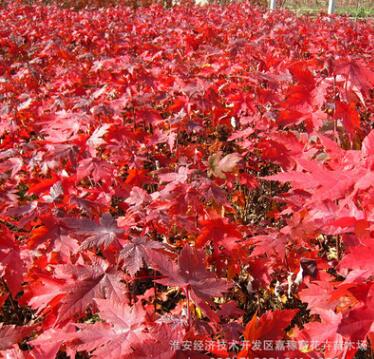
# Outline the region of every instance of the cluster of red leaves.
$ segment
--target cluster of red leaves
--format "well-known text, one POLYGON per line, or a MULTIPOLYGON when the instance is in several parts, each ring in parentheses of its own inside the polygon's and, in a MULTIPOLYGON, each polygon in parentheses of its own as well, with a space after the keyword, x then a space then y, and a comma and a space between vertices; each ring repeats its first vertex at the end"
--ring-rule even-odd
MULTIPOLYGON (((269 352, 254 351, 255 340, 306 340, 338 342, 364 340, 373 341, 374 295, 374 134, 370 118, 373 107, 373 28, 371 22, 354 22, 341 18, 298 18, 288 13, 264 13, 244 3, 224 7, 176 7, 169 11, 157 6, 135 12, 122 7, 78 12, 51 7, 10 5, 0 11, 0 232, 1 310, 0 345, 1 355, 8 358, 52 359, 63 352, 72 358, 78 353, 96 358, 201 358, 233 356, 234 350, 181 350, 170 346, 170 341, 249 340, 249 346, 237 353, 237 357, 269 356, 269 352)), ((306 346, 300 351, 286 349, 277 356, 315 358, 320 357, 353 358, 357 348, 306 346)))
POLYGON ((146 7, 155 4, 163 5, 168 6, 172 6, 171 0, 1 0, 0 4, 4 3, 4 4, 8 5, 16 1, 17 2, 22 4, 47 5, 54 5, 61 8, 68 8, 76 10, 85 9, 94 9, 104 7, 123 6, 127 6, 136 9, 140 7, 146 7))

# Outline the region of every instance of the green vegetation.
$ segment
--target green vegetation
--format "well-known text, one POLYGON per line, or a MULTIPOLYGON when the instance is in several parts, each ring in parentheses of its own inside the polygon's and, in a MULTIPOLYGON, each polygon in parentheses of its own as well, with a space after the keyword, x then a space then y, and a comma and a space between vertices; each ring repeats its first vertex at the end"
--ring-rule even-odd
MULTIPOLYGON (((358 18, 363 18, 374 17, 374 6, 336 6, 336 13, 339 15, 343 15, 358 18)), ((298 15, 316 15, 322 12, 327 12, 327 5, 323 4, 317 5, 319 4, 304 5, 288 3, 286 2, 283 7, 290 10, 294 12, 298 15)))

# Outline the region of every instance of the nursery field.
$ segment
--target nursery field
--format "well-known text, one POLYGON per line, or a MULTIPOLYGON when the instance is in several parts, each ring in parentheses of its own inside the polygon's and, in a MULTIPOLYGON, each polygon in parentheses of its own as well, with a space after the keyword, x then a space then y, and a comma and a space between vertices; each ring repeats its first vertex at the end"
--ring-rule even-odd
POLYGON ((23 5, 13 2, 0 9, 0 357, 12 359, 96 358, 100 359, 307 358, 372 358, 371 344, 374 340, 374 62, 374 22, 335 17, 298 17, 286 11, 268 13, 245 3, 217 6, 178 5, 169 10, 157 5, 134 10, 124 7, 76 10, 40 5, 23 5))

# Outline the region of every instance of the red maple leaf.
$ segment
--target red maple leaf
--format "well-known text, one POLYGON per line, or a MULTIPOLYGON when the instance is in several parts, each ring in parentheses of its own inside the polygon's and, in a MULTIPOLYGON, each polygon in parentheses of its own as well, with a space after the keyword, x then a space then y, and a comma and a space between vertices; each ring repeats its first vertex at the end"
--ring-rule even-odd
POLYGON ((146 323, 146 313, 140 303, 130 306, 112 299, 95 299, 97 305, 99 316, 107 323, 83 324, 76 324, 79 330, 75 336, 75 340, 79 342, 76 346, 76 350, 92 352, 92 357, 102 359, 107 358, 111 359, 124 358, 134 358, 134 347, 138 344, 142 343, 151 337, 146 332, 145 321, 146 323))
POLYGON ((62 278, 69 278, 64 290, 65 294, 62 299, 57 318, 57 322, 61 323, 77 315, 81 314, 86 310, 88 306, 94 304, 94 299, 102 299, 111 298, 120 302, 127 302, 127 286, 121 282, 122 277, 121 273, 116 270, 103 261, 98 261, 98 263, 89 266, 77 265, 68 265, 58 266, 56 276, 62 278))
POLYGON ((63 220, 65 226, 84 238, 81 249, 96 247, 107 247, 116 240, 119 235, 124 231, 117 226, 116 222, 113 218, 110 213, 104 213, 101 217, 98 223, 86 218, 79 219, 71 218, 67 218, 63 220))
MULTIPOLYGON (((281 340, 286 336, 285 329, 289 326, 291 321, 299 310, 294 309, 290 309, 286 310, 282 310, 268 311, 259 318, 255 314, 245 327, 243 334, 245 339, 253 343, 258 340, 261 344, 265 341, 269 341, 272 342, 276 340, 281 340)), ((276 351, 273 347, 267 349, 263 347, 254 349, 251 347, 248 349, 243 349, 238 355, 239 358, 243 358, 249 354, 255 355, 261 357, 272 354, 275 355, 276 351)))
POLYGON ((238 228, 237 224, 232 224, 222 217, 218 217, 201 221, 201 232, 196 239, 196 245, 200 247, 204 246, 208 241, 212 241, 216 247, 223 246, 229 250, 234 249, 239 244, 236 242, 242 239, 242 235, 238 228))
POLYGON ((202 308, 205 313, 214 320, 218 320, 218 316, 212 311, 206 303, 210 303, 210 298, 217 296, 221 296, 229 287, 228 283, 223 279, 216 278, 213 273, 207 271, 203 262, 204 255, 202 251, 194 249, 187 245, 185 245, 180 253, 177 264, 164 255, 154 252, 149 259, 152 266, 167 277, 163 279, 157 279, 156 282, 165 285, 175 286, 186 289, 195 303, 202 308))
POLYGON ((129 242, 124 245, 120 253, 120 260, 122 260, 126 269, 130 275, 134 276, 138 270, 142 267, 143 263, 148 262, 148 254, 152 255, 150 252, 155 249, 161 249, 165 247, 162 243, 150 240, 146 240, 145 238, 134 238, 129 242))
POLYGON ((0 233, 1 237, 0 248, 0 272, 1 276, 9 289, 11 294, 15 298, 22 287, 23 277, 25 270, 25 266, 23 261, 21 257, 21 251, 19 246, 14 237, 13 233, 4 225, 0 223, 0 233))
POLYGON ((6 325, 0 322, 0 351, 5 350, 11 348, 13 345, 18 343, 27 336, 31 334, 34 328, 33 326, 26 326, 6 325))
POLYGON ((94 157, 91 157, 86 159, 81 160, 77 169, 77 180, 79 181, 86 177, 92 177, 95 182, 102 180, 106 182, 110 182, 112 178, 114 169, 113 165, 103 160, 98 159, 94 157))

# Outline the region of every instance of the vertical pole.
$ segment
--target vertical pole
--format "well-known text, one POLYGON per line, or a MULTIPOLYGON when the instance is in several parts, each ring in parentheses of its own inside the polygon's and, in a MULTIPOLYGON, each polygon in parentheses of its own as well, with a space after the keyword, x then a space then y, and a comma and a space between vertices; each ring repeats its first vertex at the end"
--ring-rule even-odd
POLYGON ((276 0, 270 0, 270 11, 271 11, 275 10, 276 6, 276 0))
POLYGON ((329 0, 328 7, 328 14, 331 15, 334 13, 335 13, 335 0, 329 0))

